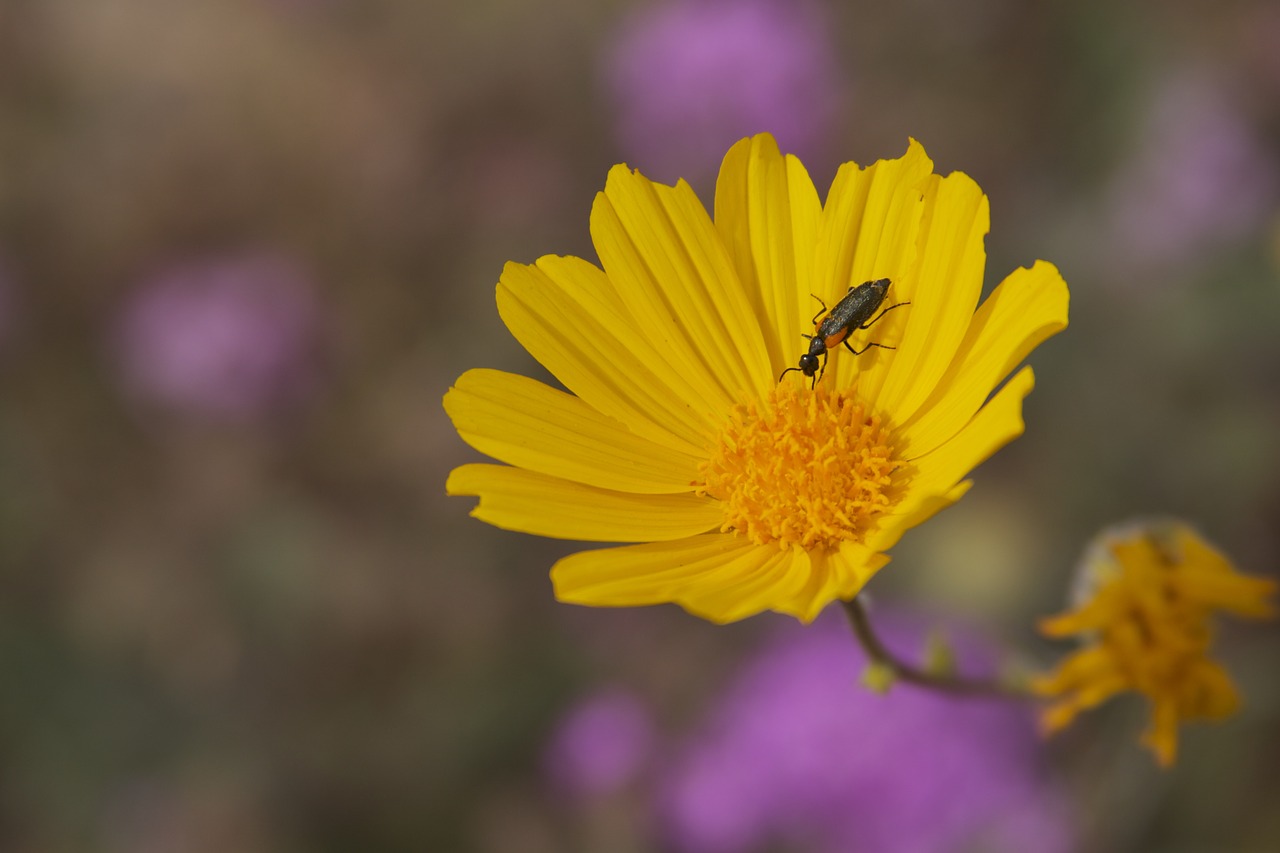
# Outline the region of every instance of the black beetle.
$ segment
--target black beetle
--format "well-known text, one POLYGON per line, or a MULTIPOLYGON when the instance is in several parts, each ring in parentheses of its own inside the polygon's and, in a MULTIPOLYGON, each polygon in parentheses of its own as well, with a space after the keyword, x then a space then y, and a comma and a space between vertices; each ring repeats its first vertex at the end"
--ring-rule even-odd
POLYGON ((808 351, 800 356, 798 367, 786 368, 779 377, 780 382, 787 372, 796 371, 813 378, 812 389, 825 373, 828 351, 842 343, 857 356, 872 346, 887 349, 895 348, 876 343, 869 343, 860 350, 854 350, 847 339, 854 330, 866 330, 889 311, 911 303, 901 302, 886 308, 872 319, 868 320, 884 300, 891 283, 891 279, 883 278, 850 287, 846 295, 831 310, 815 295, 823 309, 812 319, 817 331, 815 335, 801 335, 810 340, 808 351), (819 366, 819 355, 823 359, 819 366))

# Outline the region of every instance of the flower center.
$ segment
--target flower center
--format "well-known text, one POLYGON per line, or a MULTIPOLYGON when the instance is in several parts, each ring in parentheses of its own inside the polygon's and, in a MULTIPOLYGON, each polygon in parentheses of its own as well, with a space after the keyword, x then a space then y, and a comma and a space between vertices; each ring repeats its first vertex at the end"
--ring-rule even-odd
POLYGON ((807 549, 835 550, 842 541, 861 538, 875 521, 898 501, 894 472, 905 463, 896 457, 890 432, 877 414, 868 415, 862 403, 846 391, 798 388, 788 384, 776 387, 765 400, 737 404, 694 484, 698 492, 722 501, 726 518, 721 530, 739 532, 758 544, 776 543, 783 548, 797 544, 807 549))

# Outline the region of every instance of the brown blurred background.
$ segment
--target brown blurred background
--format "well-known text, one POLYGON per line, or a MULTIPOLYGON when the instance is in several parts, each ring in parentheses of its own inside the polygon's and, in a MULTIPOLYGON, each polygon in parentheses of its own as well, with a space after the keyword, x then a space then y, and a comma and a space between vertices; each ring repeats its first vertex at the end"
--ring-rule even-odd
MULTIPOLYGON (((1268 2, 793 3, 800 27, 767 63, 748 25, 710 25, 663 49, 665 4, 588 0, 439 2, 414 0, 0 1, 0 841, 14 851, 659 850, 629 801, 567 806, 547 791, 542 751, 562 712, 600 684, 626 684, 674 732, 693 717, 775 618, 716 628, 672 608, 591 612, 554 603, 546 570, 577 546, 497 531, 468 518, 469 500, 444 498, 446 472, 477 457, 454 434, 439 401, 457 375, 476 365, 545 376, 500 325, 492 291, 504 263, 551 253, 591 257, 587 214, 610 164, 624 161, 665 182, 685 174, 708 202, 717 159, 740 134, 771 129, 825 188, 840 161, 898 156, 915 136, 943 171, 967 171, 993 199, 987 286, 1038 257, 1056 262, 1072 287, 1072 327, 1033 354, 1039 385, 1026 404, 1027 434, 978 471, 976 486, 960 505, 908 535, 870 591, 880 600, 964 616, 1046 662, 1061 651, 1034 639, 1034 618, 1060 609, 1079 552, 1099 527, 1149 512, 1186 516, 1249 572, 1275 575, 1280 556, 1280 9, 1268 2), (754 97, 777 68, 789 69, 781 95, 754 97)), ((1162 774, 1133 741, 1144 722, 1140 705, 1102 709, 1048 747, 1047 759, 1072 799, 1079 850, 1280 850, 1280 642, 1274 625, 1226 627, 1223 652, 1248 701, 1227 725, 1188 730, 1178 768, 1162 774)))

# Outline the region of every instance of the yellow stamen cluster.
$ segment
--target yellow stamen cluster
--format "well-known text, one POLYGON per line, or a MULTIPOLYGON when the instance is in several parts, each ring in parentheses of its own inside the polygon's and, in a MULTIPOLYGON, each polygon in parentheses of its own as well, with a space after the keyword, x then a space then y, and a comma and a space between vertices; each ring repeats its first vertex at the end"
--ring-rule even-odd
POLYGON ((1226 718, 1238 708, 1238 695, 1228 675, 1210 656, 1213 640, 1212 616, 1218 609, 1257 619, 1274 615, 1267 598, 1276 589, 1272 581, 1242 575, 1184 524, 1144 525, 1104 537, 1086 564, 1090 595, 1077 610, 1042 621, 1041 632, 1054 637, 1083 634, 1087 645, 1066 659, 1056 671, 1035 681, 1036 692, 1060 699, 1044 714, 1045 727, 1051 731, 1068 725, 1078 713, 1126 690, 1144 694, 1152 702, 1152 725, 1142 738, 1165 767, 1172 763, 1176 754, 1178 722, 1185 720, 1226 718))
POLYGON ((758 544, 833 550, 846 540, 861 538, 877 517, 896 504, 895 471, 904 464, 895 455, 891 434, 879 415, 869 414, 858 400, 843 390, 809 389, 783 383, 763 401, 754 400, 737 405, 706 460, 701 466, 697 491, 722 501, 725 515, 722 531, 735 531, 758 544))

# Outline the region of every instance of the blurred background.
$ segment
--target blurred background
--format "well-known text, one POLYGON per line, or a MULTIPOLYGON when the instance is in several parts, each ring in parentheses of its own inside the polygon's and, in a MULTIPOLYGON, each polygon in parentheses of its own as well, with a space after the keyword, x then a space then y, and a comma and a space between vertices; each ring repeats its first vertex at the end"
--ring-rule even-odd
POLYGON ((1162 773, 1135 741, 1147 714, 1140 701, 1111 703, 1044 745, 1017 709, 938 702, 904 688, 885 700, 855 689, 860 657, 833 613, 806 630, 774 615, 716 628, 672 607, 594 611, 554 603, 546 571, 577 545, 502 532, 467 518, 472 501, 443 496, 447 471, 477 457, 454 434, 439 401, 456 376, 476 365, 545 376, 500 325, 492 294, 503 264, 551 253, 592 257, 587 213, 611 163, 626 162, 663 182, 685 176, 708 203, 719 159, 737 137, 768 129, 826 187, 840 162, 898 156, 915 136, 943 171, 967 171, 993 200, 987 284, 1040 257, 1056 262, 1072 287, 1071 329, 1038 349, 1025 435, 983 467, 962 503, 907 536, 869 590, 889 638, 911 655, 940 613, 980 667, 1005 643, 1045 666, 1067 650, 1035 639, 1034 619, 1059 610, 1085 542, 1104 526, 1154 512, 1187 517, 1248 572, 1275 576, 1280 554, 1280 7, 1264 1, 1134 3, 909 0, 894 4, 736 0, 472 0, 225 0, 221 2, 0 0, 0 846, 11 851, 743 851, 932 850, 1259 851, 1280 849, 1280 636, 1275 625, 1223 625, 1222 654, 1247 698, 1242 712, 1222 726, 1185 728, 1177 768, 1162 773))

